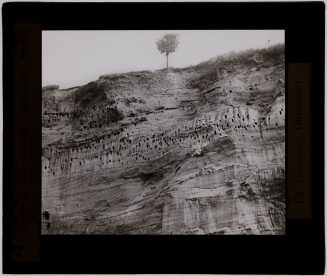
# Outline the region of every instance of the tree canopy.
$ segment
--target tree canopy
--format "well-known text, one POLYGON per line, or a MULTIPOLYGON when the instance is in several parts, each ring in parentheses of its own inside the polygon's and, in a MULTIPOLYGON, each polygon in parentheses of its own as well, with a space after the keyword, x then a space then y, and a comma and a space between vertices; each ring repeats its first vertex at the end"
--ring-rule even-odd
POLYGON ((179 43, 177 34, 165 34, 163 38, 157 41, 157 48, 161 53, 165 53, 167 55, 176 51, 177 47, 179 43))

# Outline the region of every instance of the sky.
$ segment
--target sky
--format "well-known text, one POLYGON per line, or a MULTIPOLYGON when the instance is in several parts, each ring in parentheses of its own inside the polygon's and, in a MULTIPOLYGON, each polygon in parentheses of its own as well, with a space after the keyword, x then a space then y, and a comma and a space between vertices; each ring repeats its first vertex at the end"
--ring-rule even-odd
POLYGON ((179 68, 197 64, 219 55, 232 51, 236 52, 252 48, 264 48, 279 43, 284 43, 284 30, 184 30, 152 31, 42 31, 42 86, 56 84, 63 88, 83 85, 98 79, 100 75, 146 70, 155 70, 165 68, 166 64, 166 57, 157 50, 155 42, 167 33, 179 34, 179 44, 176 52, 169 56, 169 66, 179 68))

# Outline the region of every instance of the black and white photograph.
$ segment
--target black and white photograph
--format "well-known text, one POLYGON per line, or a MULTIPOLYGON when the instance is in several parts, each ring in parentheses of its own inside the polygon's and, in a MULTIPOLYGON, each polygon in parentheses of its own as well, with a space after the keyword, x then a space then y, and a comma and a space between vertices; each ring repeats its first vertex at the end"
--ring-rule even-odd
POLYGON ((285 73, 285 30, 121 30, 61 31, 42 31, 42 187, 41 234, 46 235, 285 235, 285 73))

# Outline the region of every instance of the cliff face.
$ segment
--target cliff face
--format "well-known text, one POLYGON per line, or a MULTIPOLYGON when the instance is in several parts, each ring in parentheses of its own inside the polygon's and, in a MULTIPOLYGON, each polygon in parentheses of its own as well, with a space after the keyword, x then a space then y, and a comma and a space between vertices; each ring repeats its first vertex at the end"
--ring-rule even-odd
POLYGON ((42 167, 42 210, 50 213, 50 219, 44 219, 42 233, 48 234, 283 234, 285 229, 285 142, 284 47, 273 47, 265 53, 263 62, 258 63, 253 58, 255 51, 237 55, 231 59, 217 59, 189 68, 139 72, 102 76, 96 81, 81 87, 63 90, 53 87, 43 88, 43 144, 42 167))

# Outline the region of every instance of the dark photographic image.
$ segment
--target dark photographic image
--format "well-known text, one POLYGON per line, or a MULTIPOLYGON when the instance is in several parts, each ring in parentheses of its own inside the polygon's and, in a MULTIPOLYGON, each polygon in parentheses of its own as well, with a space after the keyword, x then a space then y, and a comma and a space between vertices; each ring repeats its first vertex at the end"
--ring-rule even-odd
POLYGON ((234 235, 285 235, 285 55, 284 30, 187 30, 109 31, 42 31, 42 212, 42 234, 47 235, 234 235))

